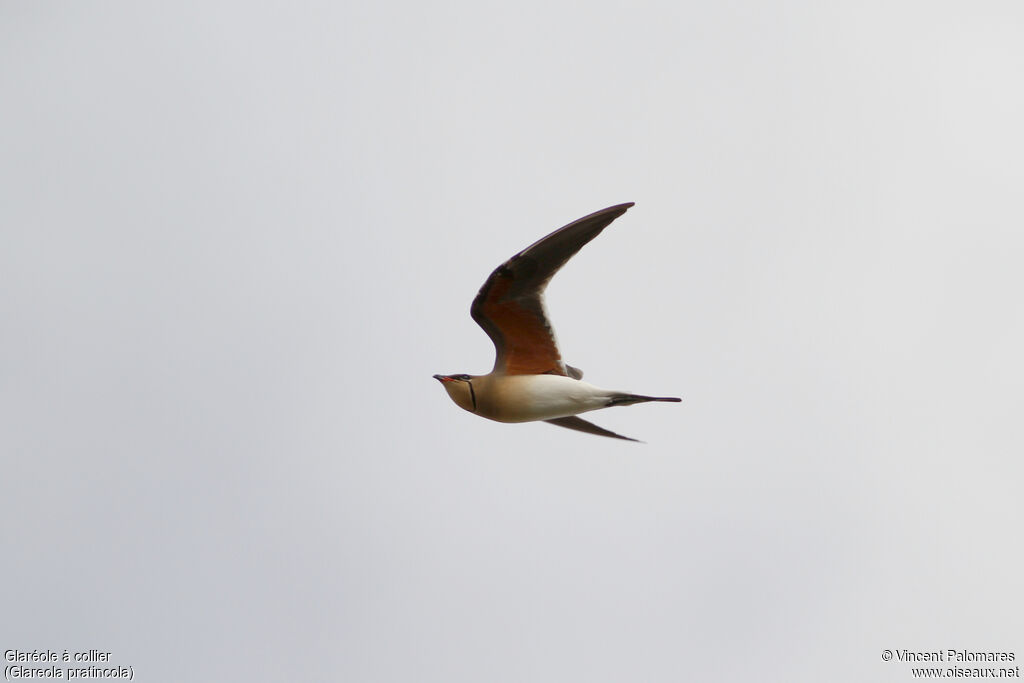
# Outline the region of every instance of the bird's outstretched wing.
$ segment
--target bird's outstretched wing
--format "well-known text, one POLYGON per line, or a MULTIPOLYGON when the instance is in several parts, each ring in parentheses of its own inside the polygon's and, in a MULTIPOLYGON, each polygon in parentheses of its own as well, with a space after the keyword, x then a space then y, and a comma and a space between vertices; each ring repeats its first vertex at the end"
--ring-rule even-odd
POLYGON ((600 427, 577 416, 566 417, 547 420, 546 422, 562 427, 592 434, 637 442, 638 440, 618 434, 609 430, 600 427))
POLYGON ((471 315, 493 341, 496 349, 496 359, 493 372, 504 374, 556 374, 566 376, 572 375, 562 360, 543 303, 543 293, 552 276, 575 254, 634 203, 626 203, 607 208, 579 219, 553 232, 512 257, 494 271, 481 288, 471 307, 471 315))

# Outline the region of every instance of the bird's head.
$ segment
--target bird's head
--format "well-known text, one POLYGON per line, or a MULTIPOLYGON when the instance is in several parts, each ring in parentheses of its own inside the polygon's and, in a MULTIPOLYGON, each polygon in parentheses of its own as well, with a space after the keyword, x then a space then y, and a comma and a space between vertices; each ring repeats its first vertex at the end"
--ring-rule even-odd
POLYGON ((471 412, 475 412, 476 408, 476 400, 475 391, 472 385, 472 376, 465 374, 443 375, 436 374, 432 376, 439 381, 447 392, 451 399, 460 407, 471 412))

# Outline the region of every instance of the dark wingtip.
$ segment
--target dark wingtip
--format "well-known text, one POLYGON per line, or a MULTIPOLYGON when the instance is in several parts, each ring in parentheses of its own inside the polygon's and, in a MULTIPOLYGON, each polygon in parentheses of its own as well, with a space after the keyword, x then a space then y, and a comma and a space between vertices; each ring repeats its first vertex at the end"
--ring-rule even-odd
POLYGON ((566 428, 591 434, 597 435, 634 442, 645 443, 639 440, 616 433, 584 420, 578 416, 571 416, 546 420, 547 423, 566 428))
POLYGON ((606 222, 600 227, 602 229, 622 215, 629 209, 635 205, 634 201, 609 206, 593 212, 582 217, 563 227, 569 227, 569 225, 579 224, 599 217, 606 218, 606 222))

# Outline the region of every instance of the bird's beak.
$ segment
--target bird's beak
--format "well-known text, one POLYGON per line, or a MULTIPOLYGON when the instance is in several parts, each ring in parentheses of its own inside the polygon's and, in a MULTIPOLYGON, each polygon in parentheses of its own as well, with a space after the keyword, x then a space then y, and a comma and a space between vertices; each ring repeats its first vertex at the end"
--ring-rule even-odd
POLYGON ((449 378, 438 374, 436 374, 432 377, 442 382, 449 381, 449 378))

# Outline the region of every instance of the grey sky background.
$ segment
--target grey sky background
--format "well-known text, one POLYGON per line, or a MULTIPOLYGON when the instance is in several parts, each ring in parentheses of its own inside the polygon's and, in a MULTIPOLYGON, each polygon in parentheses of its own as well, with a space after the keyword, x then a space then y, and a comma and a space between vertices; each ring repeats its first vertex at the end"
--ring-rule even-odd
POLYGON ((910 665, 880 661, 884 649, 1024 651, 1021 467, 1024 121, 1024 8, 1017 2, 553 3, 0 3, 0 339, 0 445, 3 469, 0 647, 105 650, 142 680, 537 681, 911 681, 910 665), (685 397, 683 403, 601 411, 593 421, 649 443, 634 445, 537 425, 497 425, 456 409, 430 375, 489 370, 493 348, 467 314, 472 297, 495 265, 548 232, 589 212, 623 201, 638 202, 557 276, 547 299, 565 359, 601 386, 685 397))

